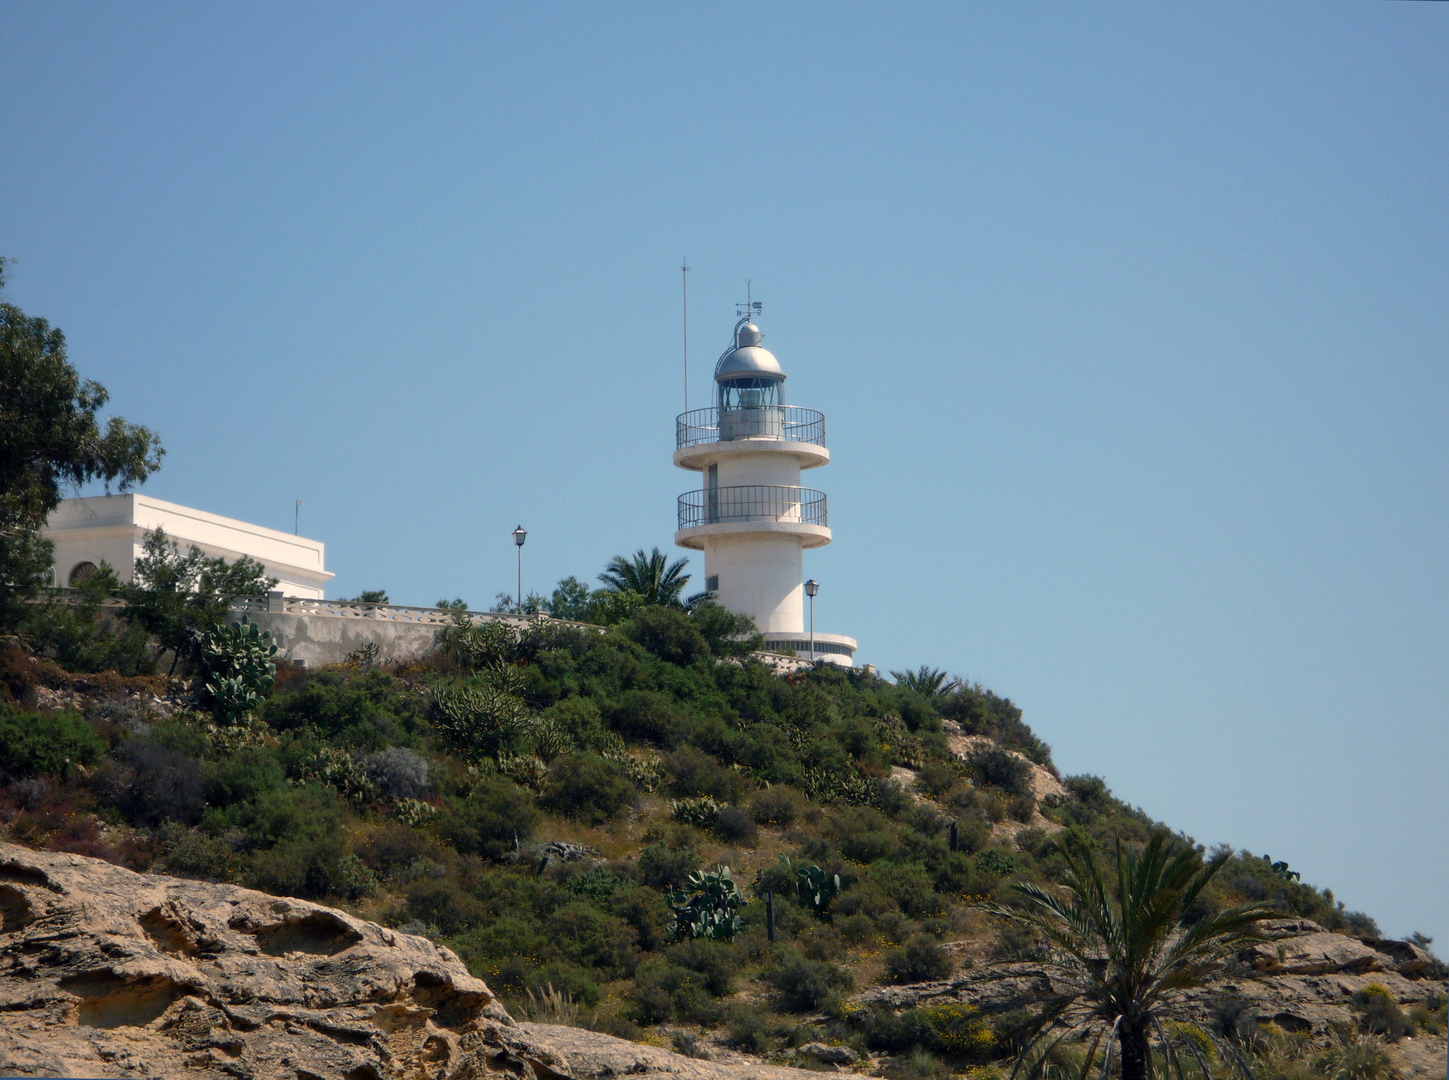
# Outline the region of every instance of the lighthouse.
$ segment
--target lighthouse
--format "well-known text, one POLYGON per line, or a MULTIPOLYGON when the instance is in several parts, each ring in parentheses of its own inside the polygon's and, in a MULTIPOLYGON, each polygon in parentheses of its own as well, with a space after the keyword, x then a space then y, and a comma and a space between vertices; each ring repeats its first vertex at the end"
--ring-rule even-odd
POLYGON ((804 551, 831 543, 825 492, 801 485, 801 472, 828 464, 823 413, 786 404, 786 375, 774 355, 762 345, 763 335, 751 319, 759 305, 750 305, 735 326, 732 341, 715 366, 714 406, 682 413, 677 419, 674 464, 701 475, 700 486, 679 496, 676 545, 704 553, 706 590, 727 610, 752 617, 765 639, 765 649, 851 666, 857 641, 843 635, 823 633, 807 626, 803 569, 804 551))

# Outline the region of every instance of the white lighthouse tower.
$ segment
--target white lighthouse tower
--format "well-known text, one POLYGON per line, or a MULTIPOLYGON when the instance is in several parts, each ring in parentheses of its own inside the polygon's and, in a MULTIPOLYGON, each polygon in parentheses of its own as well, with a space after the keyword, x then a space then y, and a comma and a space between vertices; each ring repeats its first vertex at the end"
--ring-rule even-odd
POLYGON ((763 336, 747 307, 715 369, 716 394, 714 407, 686 412, 677 418, 676 466, 702 473, 702 487, 679 496, 676 545, 704 552, 706 588, 725 609, 752 617, 770 650, 792 649, 799 656, 850 666, 857 645, 853 638, 814 631, 806 625, 803 577, 803 550, 831 543, 825 493, 801 486, 801 471, 828 464, 823 413, 785 404, 785 375, 774 355, 760 344, 763 336))

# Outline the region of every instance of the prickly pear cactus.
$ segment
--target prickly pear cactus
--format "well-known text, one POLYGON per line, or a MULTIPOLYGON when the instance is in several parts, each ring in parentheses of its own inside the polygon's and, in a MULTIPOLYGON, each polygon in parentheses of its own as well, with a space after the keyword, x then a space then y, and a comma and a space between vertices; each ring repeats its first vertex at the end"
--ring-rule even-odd
POLYGON ((270 635, 244 618, 240 623, 216 626, 200 636, 199 651, 202 665, 205 672, 203 697, 219 724, 236 725, 260 705, 266 692, 272 687, 276 670, 274 659, 278 650, 270 635))

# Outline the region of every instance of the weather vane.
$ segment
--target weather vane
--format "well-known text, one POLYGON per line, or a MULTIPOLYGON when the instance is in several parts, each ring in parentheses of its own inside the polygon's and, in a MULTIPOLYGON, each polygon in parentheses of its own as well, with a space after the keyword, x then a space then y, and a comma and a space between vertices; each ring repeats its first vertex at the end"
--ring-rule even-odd
POLYGON ((747 300, 742 303, 737 303, 737 317, 750 318, 762 312, 762 302, 752 301, 752 279, 747 279, 747 300))

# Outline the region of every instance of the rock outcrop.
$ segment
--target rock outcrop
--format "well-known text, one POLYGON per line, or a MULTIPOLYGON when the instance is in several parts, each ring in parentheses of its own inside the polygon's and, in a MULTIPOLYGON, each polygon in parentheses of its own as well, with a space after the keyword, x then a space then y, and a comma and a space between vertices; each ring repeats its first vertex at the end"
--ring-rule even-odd
POLYGON ((484 982, 472 976, 454 954, 421 937, 396 932, 323 906, 231 886, 134 873, 99 860, 0 844, 0 1075, 288 1080, 381 1080, 395 1077, 475 1080, 495 1074, 537 1078, 608 1076, 614 1072, 708 1078, 806 1075, 799 1071, 710 1064, 590 1032, 515 1023, 484 982))
MULTIPOLYGON (((1264 926, 1268 939, 1239 955, 1238 964, 1211 987, 1191 992, 1185 999, 1188 1017, 1211 1025, 1225 1000, 1234 999, 1260 1023, 1271 1023, 1290 1031, 1325 1037, 1335 1024, 1353 1028, 1356 1019, 1350 1006, 1354 995, 1372 982, 1385 986, 1405 1008, 1444 995, 1443 980, 1423 977, 1438 962, 1412 943, 1335 935, 1313 921, 1276 920, 1264 926)), ((1051 969, 1033 962, 969 967, 950 980, 899 987, 875 987, 853 996, 853 1003, 884 1007, 895 1011, 950 1002, 966 1003, 989 1015, 1021 1007, 1058 990, 1051 969)), ((1444 1074, 1444 1041, 1430 1040, 1436 1048, 1439 1075, 1444 1074)))
MULTIPOLYGON (((1433 957, 1409 943, 1355 938, 1329 932, 1310 920, 1278 920, 1264 925, 1268 939, 1241 954, 1236 975, 1229 970, 1215 985, 1187 995, 1188 1010, 1199 1020, 1210 1023, 1218 1003, 1226 998, 1240 999, 1260 1022, 1272 1022, 1288 1030, 1326 1034, 1332 1024, 1353 1025, 1351 1002, 1354 994, 1371 983, 1383 984, 1406 1007, 1444 993, 1444 982, 1419 976, 1434 963, 1433 957)), ((1005 1012, 1054 992, 1053 971, 1041 965, 1027 962, 967 968, 950 980, 897 987, 875 987, 856 995, 852 1000, 863 1005, 879 1005, 895 1010, 951 1002, 965 1002, 986 1013, 1005 1012)))

